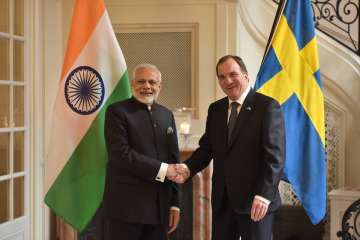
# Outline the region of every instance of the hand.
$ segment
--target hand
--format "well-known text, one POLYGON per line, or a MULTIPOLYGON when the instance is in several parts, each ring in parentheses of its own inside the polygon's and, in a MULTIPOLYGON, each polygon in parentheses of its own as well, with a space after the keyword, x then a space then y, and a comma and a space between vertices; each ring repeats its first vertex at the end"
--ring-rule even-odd
POLYGON ((256 221, 260 221, 266 214, 268 209, 268 204, 263 201, 260 200, 256 198, 255 197, 252 204, 251 213, 251 219, 256 222, 256 221))
POLYGON ((166 175, 168 179, 172 181, 180 184, 185 182, 189 177, 190 176, 190 172, 188 168, 185 164, 169 164, 168 167, 167 173, 166 175))
POLYGON ((169 227, 168 234, 172 233, 177 227, 180 220, 180 214, 179 210, 171 209, 170 208, 169 223, 169 227))
POLYGON ((166 176, 167 178, 171 180, 175 179, 178 174, 175 168, 175 164, 169 164, 167 169, 166 176))
POLYGON ((190 175, 190 171, 187 166, 188 165, 182 164, 176 164, 175 168, 178 174, 174 180, 177 183, 183 183, 188 179, 190 175))

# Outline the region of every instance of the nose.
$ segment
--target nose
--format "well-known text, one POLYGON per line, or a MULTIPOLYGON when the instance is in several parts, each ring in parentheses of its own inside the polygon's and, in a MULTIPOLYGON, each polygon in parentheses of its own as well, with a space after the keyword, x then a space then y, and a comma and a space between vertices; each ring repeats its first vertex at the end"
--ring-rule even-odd
POLYGON ((149 81, 145 81, 144 85, 143 86, 144 88, 149 89, 150 88, 150 84, 149 81))
POLYGON ((225 76, 224 81, 224 83, 228 85, 232 83, 233 82, 231 77, 229 76, 225 76))

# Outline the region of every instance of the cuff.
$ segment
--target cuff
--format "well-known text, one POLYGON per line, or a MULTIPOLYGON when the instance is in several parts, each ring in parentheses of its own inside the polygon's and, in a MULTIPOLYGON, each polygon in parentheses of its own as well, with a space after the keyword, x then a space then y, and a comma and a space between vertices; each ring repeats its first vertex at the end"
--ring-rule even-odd
POLYGON ((168 167, 168 164, 166 163, 161 163, 161 165, 158 173, 156 177, 156 181, 163 182, 164 182, 166 175, 168 167))
POLYGON ((180 208, 175 206, 171 206, 170 210, 174 210, 180 212, 180 208))
POLYGON ((253 198, 255 198, 263 202, 268 205, 272 202, 267 199, 258 195, 257 195, 253 198))

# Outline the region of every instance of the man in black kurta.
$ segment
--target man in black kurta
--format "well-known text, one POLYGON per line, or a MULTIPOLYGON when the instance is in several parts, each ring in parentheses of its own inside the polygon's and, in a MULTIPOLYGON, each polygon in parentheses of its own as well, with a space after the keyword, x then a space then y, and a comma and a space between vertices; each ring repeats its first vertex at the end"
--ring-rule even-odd
POLYGON ((108 155, 108 162, 106 170, 106 180, 104 198, 105 220, 106 218, 105 240, 112 240, 123 239, 130 240, 165 240, 168 233, 174 231, 179 221, 178 197, 176 184, 170 181, 166 177, 171 178, 176 174, 174 164, 178 162, 179 154, 175 122, 171 111, 155 102, 161 87, 161 73, 154 65, 146 64, 136 66, 131 82, 133 97, 127 100, 115 103, 109 106, 107 110, 105 124, 105 136, 108 155))

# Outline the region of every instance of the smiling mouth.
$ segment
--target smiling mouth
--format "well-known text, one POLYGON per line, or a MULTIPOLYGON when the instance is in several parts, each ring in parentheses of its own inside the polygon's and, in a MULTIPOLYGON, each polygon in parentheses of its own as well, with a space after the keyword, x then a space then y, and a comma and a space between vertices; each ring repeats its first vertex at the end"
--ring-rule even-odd
POLYGON ((152 92, 146 93, 148 92, 141 92, 140 94, 144 96, 151 96, 154 94, 152 92))

